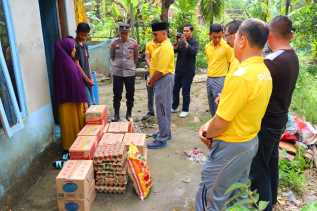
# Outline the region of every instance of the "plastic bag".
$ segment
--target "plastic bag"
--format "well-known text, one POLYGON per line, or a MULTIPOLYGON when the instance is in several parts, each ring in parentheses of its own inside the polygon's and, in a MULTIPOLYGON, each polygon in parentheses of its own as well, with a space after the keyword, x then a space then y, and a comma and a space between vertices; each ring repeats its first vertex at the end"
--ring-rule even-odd
POLYGON ((131 145, 129 146, 128 157, 128 172, 131 179, 133 183, 135 189, 140 199, 143 200, 149 195, 152 185, 152 178, 150 174, 150 171, 146 162, 144 158, 138 150, 138 149, 135 145, 131 145))
POLYGON ((302 140, 303 143, 307 145, 310 145, 315 144, 315 143, 317 139, 317 130, 308 122, 307 122, 300 118, 296 116, 294 116, 294 121, 295 123, 299 133, 300 133, 302 140))

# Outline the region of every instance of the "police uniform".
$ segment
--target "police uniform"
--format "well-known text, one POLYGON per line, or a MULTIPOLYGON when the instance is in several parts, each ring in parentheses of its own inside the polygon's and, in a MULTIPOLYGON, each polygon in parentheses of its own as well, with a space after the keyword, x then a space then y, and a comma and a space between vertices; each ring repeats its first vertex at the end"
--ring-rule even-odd
MULTIPOLYGON (((123 87, 125 85, 126 93, 126 100, 127 112, 126 117, 128 120, 131 116, 134 103, 135 82, 136 68, 136 63, 138 59, 138 45, 136 41, 130 38, 129 37, 127 41, 123 42, 121 38, 115 38, 111 44, 111 54, 110 52, 112 66, 111 70, 113 78, 113 94, 114 92, 113 101, 113 106, 115 114, 113 121, 120 121, 120 106, 122 97, 123 87)), ((129 31, 129 25, 125 24, 120 24, 119 28, 119 32, 129 31)))

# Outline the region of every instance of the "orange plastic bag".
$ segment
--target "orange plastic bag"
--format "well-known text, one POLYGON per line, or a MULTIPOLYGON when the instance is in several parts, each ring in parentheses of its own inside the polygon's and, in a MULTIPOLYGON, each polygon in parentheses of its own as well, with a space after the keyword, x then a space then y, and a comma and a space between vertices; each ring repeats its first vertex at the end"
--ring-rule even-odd
POLYGON ((135 145, 131 145, 129 146, 128 157, 128 172, 133 184, 136 191, 141 200, 143 200, 149 195, 152 185, 152 178, 150 174, 150 171, 146 162, 144 158, 138 150, 138 149, 135 145))

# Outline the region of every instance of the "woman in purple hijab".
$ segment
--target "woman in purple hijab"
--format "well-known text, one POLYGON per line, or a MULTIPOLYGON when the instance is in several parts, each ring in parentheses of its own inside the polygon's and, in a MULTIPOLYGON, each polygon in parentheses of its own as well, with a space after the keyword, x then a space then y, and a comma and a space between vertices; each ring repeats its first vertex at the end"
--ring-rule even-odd
POLYGON ((76 138, 77 135, 84 125, 84 116, 87 103, 87 99, 85 90, 85 86, 82 75, 79 69, 74 60, 76 50, 75 49, 75 40, 67 37, 57 41, 55 45, 54 82, 54 98, 55 104, 58 109, 59 120, 61 128, 62 136, 62 143, 64 150, 68 150, 76 138))

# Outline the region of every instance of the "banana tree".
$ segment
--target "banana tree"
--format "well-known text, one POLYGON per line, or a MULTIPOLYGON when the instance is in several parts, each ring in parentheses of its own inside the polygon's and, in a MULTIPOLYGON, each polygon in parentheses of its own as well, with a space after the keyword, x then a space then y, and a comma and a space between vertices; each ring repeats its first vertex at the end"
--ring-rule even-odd
POLYGON ((211 24, 213 23, 214 19, 215 18, 219 18, 223 15, 224 9, 224 0, 200 0, 199 6, 200 8, 201 14, 206 22, 208 22, 211 24))

